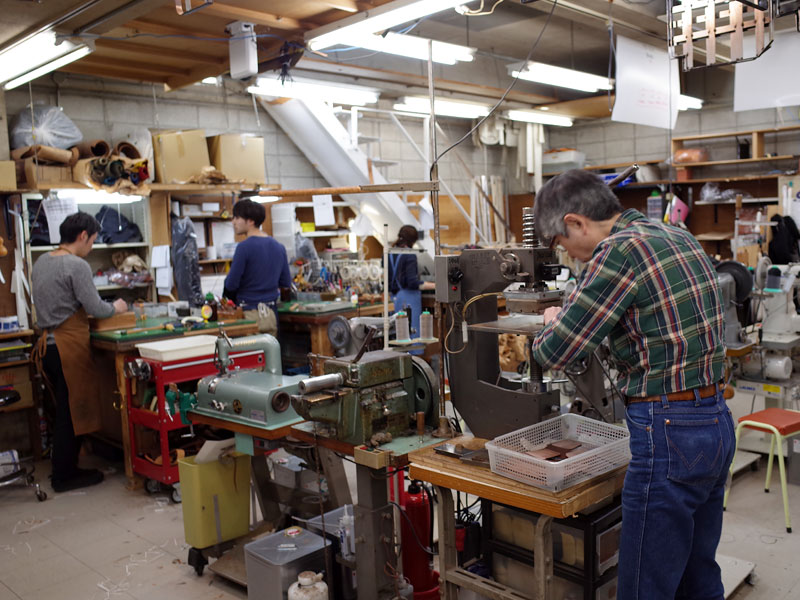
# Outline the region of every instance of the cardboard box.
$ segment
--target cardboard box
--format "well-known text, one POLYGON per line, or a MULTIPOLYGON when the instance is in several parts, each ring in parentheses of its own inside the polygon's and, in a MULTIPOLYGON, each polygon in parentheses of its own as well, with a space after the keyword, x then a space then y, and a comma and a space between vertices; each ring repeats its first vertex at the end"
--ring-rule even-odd
POLYGON ((264 141, 262 137, 242 134, 222 134, 207 138, 209 154, 214 167, 226 175, 229 180, 250 183, 266 183, 265 166, 264 141))
POLYGON ((211 217, 232 218, 233 198, 231 194, 224 196, 192 196, 190 200, 180 202, 181 216, 186 217, 211 217), (202 198, 196 201, 195 198, 202 198))
POLYGON ((134 311, 129 311, 120 314, 116 314, 106 319, 89 318, 90 330, 97 331, 103 331, 125 329, 130 329, 136 327, 136 317, 134 311))
POLYGON ((12 191, 17 189, 16 174, 16 166, 14 161, 0 161, 0 190, 5 191, 12 191))
POLYGON ((46 189, 73 182, 72 169, 69 165, 48 165, 36 164, 33 158, 28 158, 23 160, 23 170, 25 175, 26 187, 33 190, 40 189, 46 189))
POLYGON ((163 183, 182 183, 187 181, 194 175, 199 175, 203 167, 210 166, 210 161, 205 136, 205 130, 194 130, 153 133, 153 140, 154 158, 156 173, 156 181, 163 183))

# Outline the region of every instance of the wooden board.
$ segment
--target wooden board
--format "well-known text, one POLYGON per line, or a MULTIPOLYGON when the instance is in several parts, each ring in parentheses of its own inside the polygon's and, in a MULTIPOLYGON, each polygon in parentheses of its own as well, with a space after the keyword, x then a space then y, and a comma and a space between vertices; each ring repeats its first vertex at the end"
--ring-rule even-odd
MULTIPOLYGON (((570 516, 610 496, 618 495, 622 488, 626 467, 622 467, 613 471, 559 492, 553 492, 533 487, 493 473, 488 469, 467 464, 456 458, 438 454, 430 447, 409 453, 410 477, 519 508, 559 518, 570 516)), ((482 448, 486 441, 478 438, 456 438, 450 441, 470 449, 482 448)))
POLYGON ((122 330, 136 327, 136 317, 134 311, 126 311, 128 312, 113 315, 105 319, 99 319, 90 317, 89 321, 91 331, 97 331, 122 330))

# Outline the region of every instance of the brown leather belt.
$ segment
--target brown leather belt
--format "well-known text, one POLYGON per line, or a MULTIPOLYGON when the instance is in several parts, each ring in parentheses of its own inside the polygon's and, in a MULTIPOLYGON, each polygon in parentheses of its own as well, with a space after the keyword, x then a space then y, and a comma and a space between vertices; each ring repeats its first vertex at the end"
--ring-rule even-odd
MULTIPOLYGON (((669 393, 666 396, 668 402, 690 401, 695 400, 695 389, 669 393)), ((651 395, 653 396, 639 397, 626 396, 626 404, 646 402, 659 402, 663 399, 661 395, 651 395)), ((716 385, 714 384, 697 389, 700 398, 706 398, 714 396, 716 392, 716 385)), ((733 389, 728 387, 723 383, 719 383, 719 389, 724 392, 725 399, 732 397, 733 393, 733 389)))

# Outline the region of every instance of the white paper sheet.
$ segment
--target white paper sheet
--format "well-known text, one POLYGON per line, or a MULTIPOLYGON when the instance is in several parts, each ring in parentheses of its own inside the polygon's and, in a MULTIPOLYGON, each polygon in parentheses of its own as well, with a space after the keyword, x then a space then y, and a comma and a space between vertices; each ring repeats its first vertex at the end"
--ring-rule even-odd
POLYGON ((202 212, 207 213, 217 213, 220 209, 220 203, 216 202, 202 202, 202 212))
POLYGON ((205 225, 203 221, 192 221, 192 222, 197 240, 197 248, 205 248, 207 244, 206 241, 205 229, 205 225))
MULTIPOLYGON (((786 67, 795 63, 800 53, 800 38, 795 31, 776 32, 772 46, 768 51, 753 61, 735 64, 734 101, 734 112, 741 111, 800 105, 800 78, 797 73, 791 74, 786 67)), ((744 38, 744 54, 746 57, 755 55, 754 36, 750 35, 744 38)))
POLYGON ((204 296, 210 292, 216 296, 222 296, 224 291, 224 283, 226 275, 222 274, 217 275, 201 275, 201 289, 203 296, 204 296))
POLYGON ((626 38, 622 36, 617 36, 616 55, 616 98, 612 114, 612 121, 632 123, 667 129, 674 128, 678 112, 678 98, 680 94, 680 86, 678 74, 678 60, 671 60, 666 50, 626 38))
POLYGON ((60 236, 59 229, 61 224, 67 216, 78 212, 78 208, 77 201, 73 198, 58 198, 52 194, 43 200, 43 205, 48 224, 50 240, 51 244, 58 244, 60 241, 60 236))
POLYGON ((214 221, 212 224, 212 237, 214 246, 219 250, 227 243, 235 243, 235 236, 232 222, 214 221))
POLYGON ((224 440, 209 440, 205 441, 195 458, 195 464, 202 464, 216 461, 225 451, 235 446, 235 438, 231 438, 224 440))
POLYGON ((170 266, 170 246, 166 245, 161 245, 157 246, 153 246, 151 256, 151 268, 164 268, 170 266))
POLYGON ((160 290, 170 290, 173 285, 173 275, 172 268, 168 266, 169 267, 164 267, 156 268, 156 287, 160 290))
POLYGON ((328 226, 336 224, 332 202, 332 196, 328 194, 329 195, 316 195, 312 197, 313 204, 314 220, 316 226, 328 226))

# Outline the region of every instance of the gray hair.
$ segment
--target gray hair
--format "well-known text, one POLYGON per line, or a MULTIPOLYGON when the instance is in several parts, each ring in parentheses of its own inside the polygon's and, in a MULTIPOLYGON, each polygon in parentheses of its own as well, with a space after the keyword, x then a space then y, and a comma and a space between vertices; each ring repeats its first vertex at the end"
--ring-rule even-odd
POLYGON ((536 193, 534 201, 534 217, 537 236, 548 240, 557 235, 566 235, 566 227, 563 220, 566 214, 572 213, 584 216, 594 221, 604 221, 624 210, 618 199, 600 177, 584 170, 575 169, 563 173, 551 179, 536 193))

